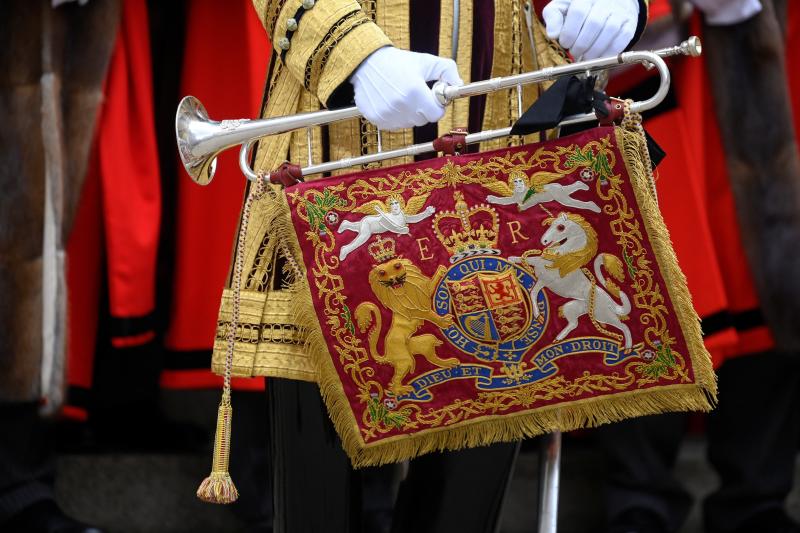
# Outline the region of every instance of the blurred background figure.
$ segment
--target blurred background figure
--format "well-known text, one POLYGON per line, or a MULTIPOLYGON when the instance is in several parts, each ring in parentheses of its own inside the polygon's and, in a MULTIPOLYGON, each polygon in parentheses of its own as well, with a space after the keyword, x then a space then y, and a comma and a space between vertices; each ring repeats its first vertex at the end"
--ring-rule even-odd
MULTIPOLYGON (((798 35, 798 5, 772 0, 696 1, 701 13, 685 20, 692 7, 673 1, 674 12, 664 17, 660 26, 651 24, 646 40, 688 29, 703 36, 705 59, 673 64, 675 80, 670 104, 645 124, 669 154, 660 170, 658 188, 661 205, 703 324, 706 343, 719 369, 719 406, 705 418, 708 460, 720 476, 720 484, 702 505, 706 533, 798 532, 800 527, 788 517, 784 503, 792 487, 800 424, 800 343, 798 339, 800 248, 800 163, 797 146, 797 85, 798 35)), ((680 530, 693 504, 687 488, 672 473, 689 418, 685 413, 635 419, 601 428, 594 434, 608 461, 606 508, 609 532, 667 533, 680 530)))
POLYGON ((4 23, 0 61, 0 190, 0 354, 0 528, 4 531, 91 531, 89 527, 66 516, 54 502, 52 448, 39 414, 57 414, 63 406, 66 377, 66 302, 65 243, 72 228, 92 142, 105 77, 115 39, 120 7, 116 1, 98 2, 84 8, 71 6, 55 9, 49 2, 16 0, 0 4, 0 18, 4 23))

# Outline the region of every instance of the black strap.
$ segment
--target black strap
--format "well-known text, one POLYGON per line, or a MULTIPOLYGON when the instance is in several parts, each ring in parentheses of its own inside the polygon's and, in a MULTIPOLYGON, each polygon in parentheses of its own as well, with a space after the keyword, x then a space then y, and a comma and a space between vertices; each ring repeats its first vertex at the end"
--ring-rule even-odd
MULTIPOLYGON (((564 117, 575 114, 589 112, 594 109, 594 105, 600 106, 600 93, 594 90, 596 78, 592 77, 581 79, 575 76, 558 79, 550 88, 543 92, 530 108, 526 111, 512 127, 511 134, 516 135, 525 135, 544 131, 556 127, 564 117), (598 100, 595 105, 596 92, 598 100)), ((606 112, 604 107, 602 113, 606 112)))
POLYGON ((652 165, 653 171, 657 167, 666 156, 666 153, 649 134, 646 130, 644 130, 647 146, 652 165))
MULTIPOLYGON (((594 112, 600 117, 605 117, 608 113, 605 103, 609 98, 606 94, 594 89, 596 78, 591 76, 583 78, 572 76, 558 79, 552 86, 542 93, 539 97, 517 121, 513 126, 510 133, 514 135, 526 135, 544 131, 554 128, 567 116, 581 113, 594 112)), ((666 154, 650 135, 645 132, 649 152, 654 168, 662 161, 666 154)))

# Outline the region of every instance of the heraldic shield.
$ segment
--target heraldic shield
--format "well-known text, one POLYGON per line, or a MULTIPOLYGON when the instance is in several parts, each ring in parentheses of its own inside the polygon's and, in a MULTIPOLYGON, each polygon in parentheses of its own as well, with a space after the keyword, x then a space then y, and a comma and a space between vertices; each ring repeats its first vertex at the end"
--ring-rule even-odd
POLYGON ((288 187, 276 199, 282 222, 275 225, 293 257, 296 323, 303 329, 329 413, 355 467, 403 460, 431 451, 481 445, 667 411, 710 409, 715 401, 716 384, 695 312, 657 205, 649 158, 640 127, 598 127, 561 139, 485 153, 449 156, 412 164, 314 180, 288 187))

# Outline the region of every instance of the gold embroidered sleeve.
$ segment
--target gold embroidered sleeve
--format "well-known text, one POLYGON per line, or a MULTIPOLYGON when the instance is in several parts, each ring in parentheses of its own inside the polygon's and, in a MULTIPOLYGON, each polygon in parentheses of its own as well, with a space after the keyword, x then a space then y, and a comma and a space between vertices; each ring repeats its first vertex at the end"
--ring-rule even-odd
POLYGON ((348 80, 351 74, 366 57, 377 49, 392 43, 382 30, 366 15, 356 0, 253 0, 254 6, 266 30, 281 61, 296 79, 309 91, 327 104, 333 92, 348 80))

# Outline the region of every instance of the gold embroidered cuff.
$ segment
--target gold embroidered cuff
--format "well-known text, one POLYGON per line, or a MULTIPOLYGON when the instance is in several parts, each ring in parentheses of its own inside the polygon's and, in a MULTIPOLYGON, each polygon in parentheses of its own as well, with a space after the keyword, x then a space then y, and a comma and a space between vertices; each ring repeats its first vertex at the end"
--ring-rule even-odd
POLYGON ((327 59, 322 65, 321 72, 314 91, 322 102, 326 102, 336 88, 345 83, 360 64, 374 51, 385 46, 393 45, 390 40, 377 25, 368 20, 363 23, 355 24, 342 34, 340 39, 333 43, 327 59))
MULTIPOLYGON (((232 375, 238 377, 264 376, 311 381, 316 381, 316 369, 309 355, 304 348, 305 339, 294 324, 289 320, 292 294, 286 291, 270 291, 266 294, 252 291, 242 291, 240 305, 240 319, 236 330, 232 369, 232 375)), ((227 344, 227 334, 230 321, 233 292, 229 289, 225 289, 223 296, 212 358, 212 371, 220 375, 224 373, 227 344)))
MULTIPOLYGON (((232 370, 232 376, 248 376, 252 375, 254 357, 259 337, 258 331, 266 297, 265 294, 252 291, 242 291, 240 297, 240 312, 239 319, 234 336, 234 348, 232 370)), ((233 304, 233 292, 230 288, 224 290, 219 312, 212 359, 212 369, 219 374, 223 374, 227 349, 227 341, 233 304)))

